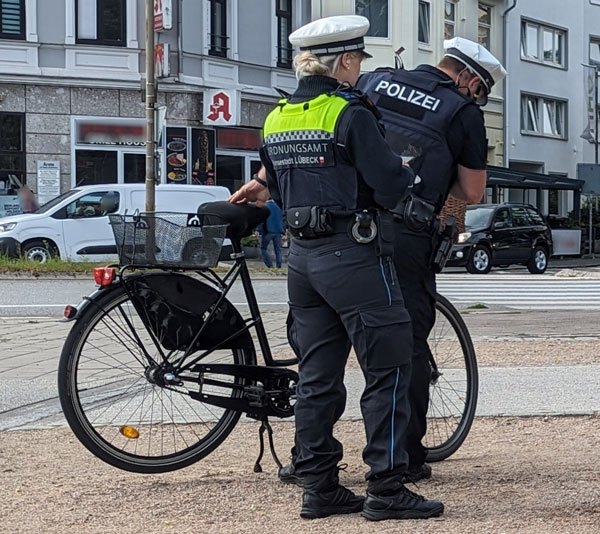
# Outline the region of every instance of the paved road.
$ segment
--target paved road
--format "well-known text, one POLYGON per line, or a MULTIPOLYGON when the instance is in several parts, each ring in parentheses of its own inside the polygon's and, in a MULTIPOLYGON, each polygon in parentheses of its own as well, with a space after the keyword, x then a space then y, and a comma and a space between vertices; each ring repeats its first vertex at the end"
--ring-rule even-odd
POLYGON ((540 275, 532 275, 524 277, 514 276, 492 275, 494 276, 472 276, 468 278, 443 276, 438 280, 438 291, 451 300, 454 304, 467 306, 476 303, 491 305, 500 305, 516 309, 545 310, 555 309, 566 310, 600 310, 600 279, 565 278, 540 275))
MULTIPOLYGON (((482 276, 457 273, 438 276, 438 290, 460 308, 474 304, 499 305, 516 309, 546 310, 551 309, 573 310, 577 309, 600 310, 600 279, 567 278, 548 275, 494 274, 482 276)), ((66 304, 77 304, 95 289, 92 279, 24 280, 0 280, 0 316, 61 316, 66 304)), ((287 311, 287 296, 286 281, 284 277, 270 277, 266 279, 255 279, 254 284, 261 309, 265 311, 287 311)), ((240 282, 230 292, 230 300, 241 307, 245 307, 245 300, 240 282)))

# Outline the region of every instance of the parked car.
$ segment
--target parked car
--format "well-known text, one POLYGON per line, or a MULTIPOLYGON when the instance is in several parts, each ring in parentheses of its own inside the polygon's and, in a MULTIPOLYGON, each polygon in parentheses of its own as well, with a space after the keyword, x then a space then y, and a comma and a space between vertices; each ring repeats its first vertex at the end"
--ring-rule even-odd
POLYGON ((465 220, 465 232, 458 235, 458 242, 453 247, 447 266, 464 266, 471 274, 487 274, 493 266, 507 266, 513 264, 522 264, 527 266, 529 272, 536 274, 545 273, 552 250, 552 239, 550 227, 538 210, 531 205, 507 203, 505 204, 495 204, 473 205, 467 208, 465 220))
MULTIPOLYGON (((0 218, 0 253, 13 257, 20 255, 28 259, 44 262, 53 257, 75 261, 117 261, 117 250, 108 215, 112 213, 121 214, 145 211, 145 184, 104 184, 78 187, 59 196, 45 204, 34 213, 11 216, 0 218)), ((155 188, 155 200, 156 212, 196 213, 198 206, 203 203, 228 199, 230 192, 226 187, 197 185, 163 184, 155 188)))

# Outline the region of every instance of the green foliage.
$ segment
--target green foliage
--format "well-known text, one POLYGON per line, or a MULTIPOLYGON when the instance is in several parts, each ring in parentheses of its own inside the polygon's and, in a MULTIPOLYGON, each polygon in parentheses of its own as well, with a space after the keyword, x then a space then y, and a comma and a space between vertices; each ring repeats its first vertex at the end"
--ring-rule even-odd
POLYGON ((253 235, 248 236, 241 239, 241 243, 242 247, 259 247, 260 245, 260 240, 258 236, 253 234, 253 235))
POLYGON ((6 256, 0 256, 0 272, 28 272, 35 275, 37 274, 55 272, 65 273, 86 272, 92 272, 93 268, 97 267, 106 266, 106 262, 101 263, 89 262, 80 262, 64 261, 59 259, 53 258, 44 263, 34 261, 30 261, 23 258, 9 258, 6 256))
POLYGON ((467 307, 467 309, 488 309, 488 308, 485 304, 479 303, 475 303, 477 304, 473 304, 467 307))

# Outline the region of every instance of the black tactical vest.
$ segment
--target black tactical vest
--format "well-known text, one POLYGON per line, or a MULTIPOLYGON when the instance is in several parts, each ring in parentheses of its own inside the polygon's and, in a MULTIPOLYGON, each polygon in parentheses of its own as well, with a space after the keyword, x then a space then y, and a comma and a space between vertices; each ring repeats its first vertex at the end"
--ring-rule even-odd
POLYGON ((322 94, 306 102, 290 103, 285 99, 267 116, 263 130, 265 148, 276 174, 284 210, 296 207, 317 206, 340 212, 351 212, 364 207, 363 181, 343 150, 338 145, 339 126, 344 120, 344 113, 350 105, 363 105, 351 92, 337 92, 330 94, 322 94))
POLYGON ((421 66, 412 71, 398 70, 386 68, 362 75, 356 87, 368 94, 383 115, 381 120, 386 130, 386 139, 393 151, 402 156, 412 157, 409 163, 421 180, 413 189, 415 194, 435 204, 438 213, 456 176, 456 163, 446 140, 446 133, 456 113, 466 105, 476 105, 472 100, 459 92, 452 80, 445 80, 439 76, 438 69, 428 66, 421 66))

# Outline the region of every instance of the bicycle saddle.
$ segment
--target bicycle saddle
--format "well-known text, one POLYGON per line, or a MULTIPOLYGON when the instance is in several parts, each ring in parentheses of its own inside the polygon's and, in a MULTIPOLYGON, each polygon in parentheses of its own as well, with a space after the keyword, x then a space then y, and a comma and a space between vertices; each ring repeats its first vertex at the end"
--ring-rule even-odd
POLYGON ((226 222, 229 224, 227 232, 227 237, 238 240, 243 237, 251 235, 255 228, 266 220, 270 213, 269 207, 263 206, 260 207, 254 204, 236 204, 224 201, 213 202, 205 203, 199 206, 197 213, 204 217, 205 224, 216 224, 226 222), (217 220, 210 220, 213 215, 217 220))

